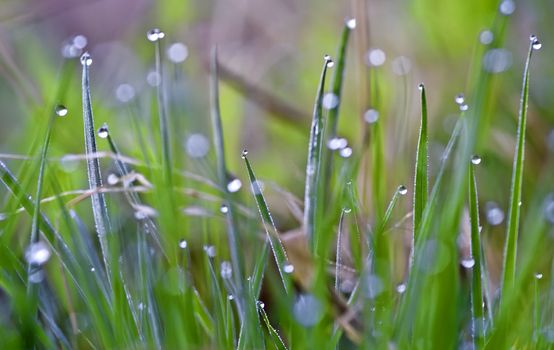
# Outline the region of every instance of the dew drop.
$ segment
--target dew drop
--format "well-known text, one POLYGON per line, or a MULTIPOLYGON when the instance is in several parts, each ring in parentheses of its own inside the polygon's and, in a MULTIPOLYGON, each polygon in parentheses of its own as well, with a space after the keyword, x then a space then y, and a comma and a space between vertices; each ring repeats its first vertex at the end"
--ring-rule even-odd
POLYGON ((231 263, 228 261, 223 261, 220 266, 220 274, 223 279, 230 279, 232 275, 232 270, 231 263))
POLYGON ((194 133, 187 137, 184 144, 184 147, 188 155, 193 158, 202 158, 206 156, 209 150, 210 146, 209 140, 202 134, 198 133, 194 133))
POLYGON ((63 105, 57 105, 55 108, 55 114, 60 117, 65 117, 67 114, 68 113, 68 109, 63 105))
POLYGON ((229 209, 229 208, 226 204, 222 204, 220 207, 220 212, 224 214, 228 213, 229 209))
POLYGON ((327 142, 327 147, 331 150, 333 151, 345 148, 348 144, 347 140, 344 138, 334 137, 327 142))
POLYGON ((482 160, 480 156, 478 155, 473 155, 471 159, 471 163, 475 165, 476 165, 480 164, 482 160))
POLYGON ((36 265, 40 266, 44 264, 50 259, 51 253, 49 247, 43 241, 39 241, 30 245, 27 249, 25 253, 25 259, 29 264, 36 265))
POLYGON ((538 50, 542 48, 542 44, 535 35, 531 35, 530 38, 531 43, 532 41, 532 47, 534 50, 538 50))
POLYGON ((536 273, 535 276, 536 279, 539 280, 543 278, 543 274, 541 273, 536 273))
POLYGON ((325 54, 327 55, 324 55, 324 59, 326 63, 326 65, 328 68, 332 68, 334 66, 334 62, 329 55, 325 54))
POLYGON ((232 193, 234 193, 240 190, 242 186, 242 184, 241 180, 237 178, 236 178, 231 179, 227 184, 227 190, 232 193))
POLYGON ((500 13, 503 15, 508 16, 512 14, 515 10, 515 2, 512 0, 505 0, 500 4, 499 9, 500 13))
POLYGON ((400 195, 406 195, 408 191, 407 187, 404 185, 400 185, 397 190, 400 195))
POLYGON ((248 154, 248 150, 247 149, 243 149, 243 151, 241 153, 241 158, 244 159, 246 158, 248 154))
POLYGON ((372 49, 367 52, 366 57, 366 64, 370 66, 380 66, 384 64, 386 60, 386 55, 384 51, 380 49, 376 48, 377 49, 372 49))
POLYGON ((473 268, 475 264, 475 260, 472 258, 466 258, 468 259, 464 259, 460 262, 463 267, 467 269, 473 268))
POLYGON ((297 298, 294 304, 293 309, 293 314, 298 323, 305 327, 309 327, 313 326, 318 323, 323 315, 322 305, 318 299, 314 295, 310 294, 300 294, 297 298))
POLYGON ((465 97, 463 93, 461 93, 455 96, 455 103, 458 105, 462 105, 465 101, 465 97))
POLYGON ((109 136, 109 132, 108 125, 105 123, 99 128, 97 133, 100 138, 104 138, 104 139, 108 137, 109 136))
POLYGON ((343 158, 348 158, 352 155, 353 151, 351 147, 345 147, 339 151, 339 155, 343 158))
POLYGON ((332 109, 338 106, 339 102, 339 97, 333 93, 329 92, 330 93, 326 93, 323 97, 322 104, 323 108, 328 109, 332 109))
POLYGON ((146 80, 149 86, 156 87, 160 85, 161 81, 161 77, 159 73, 155 71, 150 71, 147 75, 146 80))
POLYGON ((92 60, 91 55, 87 52, 86 52, 82 54, 80 58, 80 61, 83 66, 89 66, 92 64, 92 60))
POLYGON ((379 118, 379 113, 377 110, 373 109, 368 109, 364 114, 364 121, 370 124, 377 122, 379 118))
POLYGON ((107 183, 112 186, 117 184, 119 181, 119 177, 115 174, 112 173, 108 175, 107 179, 107 183))
POLYGON ((469 107, 467 104, 464 103, 460 105, 459 106, 460 111, 467 111, 469 107))
POLYGON ((156 28, 149 30, 147 33, 147 39, 152 42, 156 42, 161 39, 165 37, 165 33, 158 28, 156 28))
POLYGON ((424 85, 425 84, 422 83, 418 84, 418 89, 421 91, 423 91, 424 87, 424 85))
POLYGON ((505 216, 503 210, 499 207, 497 203, 495 202, 490 201, 485 204, 486 216, 487 221, 490 225, 495 226, 500 225, 503 221, 505 216))
POLYGON ((178 244, 180 249, 186 249, 188 245, 187 241, 185 239, 181 239, 178 244))
POLYGON ((206 253, 209 256, 207 257, 214 258, 216 255, 216 251, 214 246, 212 245, 205 245, 203 248, 206 253))
POLYGON ((125 84, 121 84, 116 88, 115 93, 115 95, 117 100, 123 103, 126 103, 132 100, 135 96, 135 89, 130 84, 124 83, 125 84))
POLYGON ((72 43, 77 49, 84 49, 86 46, 88 42, 87 38, 83 35, 77 35, 73 38, 72 43))
POLYGON ((402 283, 401 283, 396 286, 396 290, 399 294, 403 294, 406 290, 407 288, 406 284, 402 283))
POLYGON ((90 270, 91 272, 95 272, 95 270, 96 272, 95 267, 91 267, 90 270))
POLYGON ((31 283, 35 283, 36 284, 42 282, 44 279, 44 273, 41 268, 37 270, 31 272, 28 277, 28 281, 31 283))
POLYGON ((235 299, 233 295, 232 294, 228 294, 230 295, 227 295, 227 299, 230 301, 234 300, 235 299))
POLYGON ((479 40, 481 44, 486 45, 487 45, 491 44, 494 39, 494 34, 489 30, 482 30, 479 36, 479 40))
POLYGON ((283 271, 288 274, 290 274, 294 272, 294 267, 291 263, 287 262, 285 262, 283 266, 283 271))
POLYGON ((346 21, 346 25, 350 30, 351 28, 351 30, 356 28, 356 20, 355 18, 351 18, 347 20, 346 21))
POLYGON ((518 204, 519 207, 523 206, 522 205, 522 201, 519 201, 518 204))
POLYGON ((176 43, 172 43, 167 50, 167 55, 170 61, 177 64, 177 63, 181 63, 185 61, 189 54, 187 46, 182 43, 178 42, 176 43))
POLYGON ((265 303, 261 301, 258 301, 257 303, 258 307, 263 308, 261 309, 265 308, 265 303))
POLYGON ((346 208, 343 208, 343 212, 347 214, 351 213, 352 209, 348 207, 344 207, 346 208))

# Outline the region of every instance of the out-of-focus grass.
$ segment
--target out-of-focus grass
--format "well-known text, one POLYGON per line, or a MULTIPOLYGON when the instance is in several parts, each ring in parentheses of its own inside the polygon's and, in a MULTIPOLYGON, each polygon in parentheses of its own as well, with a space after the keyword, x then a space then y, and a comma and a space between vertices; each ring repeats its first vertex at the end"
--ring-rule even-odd
POLYGON ((410 4, 356 0, 353 8, 368 8, 369 27, 347 25, 362 15, 342 4, 328 1, 291 4, 265 0, 245 6, 240 2, 168 1, 153 7, 121 0, 108 4, 96 3, 61 12, 61 1, 27 12, 27 2, 1 4, 0 68, 1 136, 0 277, 0 342, 4 348, 319 348, 364 346, 370 348, 548 348, 552 346, 551 234, 554 217, 552 170, 552 92, 548 17, 550 4, 478 1, 460 3, 419 0, 410 4), (527 31, 539 33, 546 46, 525 67, 523 90, 520 86, 527 31), (317 91, 321 55, 339 51, 335 64, 332 83, 317 91), (79 53, 91 51, 94 61, 79 92, 79 53), (78 47, 72 58, 60 56, 60 46, 79 46, 74 35, 82 33, 89 39, 86 48, 78 47), (143 36, 153 22, 166 32, 153 46, 143 36), (45 119, 59 103, 68 107, 66 118, 45 119), (111 124, 106 142, 96 138, 95 125, 111 124), (415 81, 425 81, 421 118, 415 81), (36 256, 45 258, 37 272, 26 269, 36 256), (239 156, 243 147, 251 151, 245 167, 239 156), (468 161, 475 152, 483 157, 478 167, 468 161), (308 116, 315 96, 312 136, 308 116), (80 115, 83 108, 87 135, 84 141, 80 115), (91 154, 111 150, 116 159, 91 154), (214 45, 219 47, 219 59, 209 56, 214 45), (124 8, 128 13, 128 22, 116 15, 124 8), (104 12, 100 25, 88 21, 104 12), (338 98, 330 107, 328 91, 338 98), (86 153, 81 161, 67 156, 86 153), (76 198, 63 192, 81 190, 76 198), (93 176, 87 185, 87 167, 93 176))

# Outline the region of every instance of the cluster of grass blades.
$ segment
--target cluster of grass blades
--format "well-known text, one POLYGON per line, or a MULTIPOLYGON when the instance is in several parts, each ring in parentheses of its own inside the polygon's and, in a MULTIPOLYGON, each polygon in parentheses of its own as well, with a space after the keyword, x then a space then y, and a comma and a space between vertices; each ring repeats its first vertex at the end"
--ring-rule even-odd
MULTIPOLYGON (((240 197, 225 160, 233 153, 226 153, 219 97, 218 57, 215 47, 211 57, 211 122, 215 155, 215 181, 201 174, 183 176, 172 150, 171 114, 167 112, 162 59, 163 31, 149 30, 147 37, 154 45, 156 71, 160 80, 155 92, 157 136, 152 137, 159 161, 129 164, 106 125, 95 130, 90 85, 92 58, 87 52, 81 56, 83 121, 88 188, 81 200, 91 198, 95 235, 91 235, 80 211, 67 204, 54 166, 49 166, 48 149, 55 140, 55 127, 68 112, 59 102, 65 99, 74 65, 65 61, 54 102, 49 108, 42 147, 34 147, 36 183, 18 179, 4 162, 0 161, 0 179, 12 195, 3 209, 0 243, 0 267, 1 306, 6 313, 0 333, 2 348, 152 348, 161 349, 194 348, 279 349, 306 348, 451 349, 466 345, 476 349, 547 348, 552 345, 551 334, 543 332, 542 287, 532 251, 543 251, 544 220, 540 216, 541 192, 530 207, 524 254, 518 252, 531 56, 542 44, 532 35, 523 76, 501 287, 497 296, 492 296, 479 217, 477 166, 482 160, 473 154, 479 139, 482 104, 469 108, 462 96, 455 98, 462 110, 432 182, 429 176, 429 121, 425 86, 421 83, 421 121, 416 153, 412 208, 403 219, 396 220, 399 204, 409 191, 406 186, 398 184, 387 207, 381 198, 375 200, 373 213, 358 192, 359 173, 365 157, 372 157, 370 164, 382 164, 382 149, 366 154, 366 147, 380 147, 384 124, 374 129, 377 141, 350 148, 337 134, 349 34, 355 27, 354 19, 344 24, 336 62, 325 54, 313 110, 307 157, 303 213, 295 231, 280 233, 264 192, 270 186, 257 178, 246 150, 242 152, 245 176, 249 179, 251 192, 240 197), (396 225, 412 220, 411 249, 404 272, 399 273, 395 262, 401 254, 393 235, 396 225), (96 135, 106 140, 117 171, 103 184, 96 135), (457 243, 465 206, 468 210, 470 250, 465 256, 458 252, 457 243), (17 236, 21 222, 20 207, 30 215, 30 235, 23 244, 17 236), (336 103, 326 112, 324 105, 327 70, 335 68, 330 93, 336 103), (57 206, 47 212, 43 210, 45 188, 52 192, 57 206), (13 249, 14 243, 25 246, 23 251, 13 249), (119 204, 133 213, 126 217, 119 204), (531 324, 524 323, 525 315, 530 315, 531 324)), ((384 169, 373 170, 380 198, 388 191, 379 178, 384 169)), ((475 92, 487 85, 478 79, 475 92)))

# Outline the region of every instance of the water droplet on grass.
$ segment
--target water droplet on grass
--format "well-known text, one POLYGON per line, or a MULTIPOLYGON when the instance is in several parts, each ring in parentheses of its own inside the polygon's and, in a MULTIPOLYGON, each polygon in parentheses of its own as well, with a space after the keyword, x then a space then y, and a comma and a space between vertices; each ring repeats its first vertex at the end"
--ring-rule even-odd
POLYGON ((243 149, 243 151, 241 153, 241 158, 244 159, 246 158, 248 154, 248 150, 247 149, 243 149))
POLYGON ((364 114, 364 121, 370 124, 377 122, 379 118, 379 113, 377 110, 373 109, 368 109, 364 114))
POLYGON ((221 263, 220 270, 220 274, 223 279, 230 279, 232 275, 232 270, 231 263, 228 261, 224 261, 221 263))
POLYGON ((346 25, 350 30, 351 28, 351 30, 356 28, 356 20, 355 18, 351 18, 351 19, 346 20, 346 25))
POLYGON ((400 185, 397 190, 400 195, 406 195, 408 191, 407 187, 404 185, 400 185))
POLYGON ((515 10, 515 2, 512 0, 504 0, 499 6, 499 12, 503 15, 508 16, 512 14, 515 10))
POLYGON ((68 109, 63 105, 57 105, 54 110, 56 115, 60 117, 65 117, 67 115, 68 111, 68 109))
POLYGON ((480 164, 482 160, 480 156, 478 155, 473 155, 471 159, 471 163, 475 165, 476 165, 480 164))
POLYGON ((80 58, 80 61, 83 66, 89 66, 91 65, 93 61, 90 54, 87 52, 86 52, 82 54, 80 58))
POLYGON ((257 303, 258 307, 263 308, 261 309, 265 308, 265 303, 261 301, 257 301, 257 303))
POLYGON ((242 186, 242 184, 241 180, 237 178, 232 178, 227 184, 227 190, 232 193, 234 193, 240 190, 242 186))
POLYGON ((176 43, 172 43, 167 50, 167 55, 170 61, 177 64, 177 63, 181 63, 185 61, 189 54, 187 46, 182 43, 178 42, 176 43))
POLYGON ((463 267, 467 269, 473 268, 475 264, 475 260, 472 258, 468 258, 466 259, 462 259, 461 262, 460 262, 463 267))
POLYGON ((115 95, 117 100, 123 103, 126 103, 132 100, 135 96, 135 89, 130 84, 124 83, 125 84, 121 84, 116 88, 115 93, 115 95))
POLYGON ((490 201, 485 204, 486 213, 486 217, 487 221, 490 225, 495 226, 499 225, 503 222, 504 218, 504 213, 497 203, 495 202, 490 201))
POLYGON ((407 287, 404 283, 401 283, 396 286, 396 290, 399 294, 403 294, 406 291, 407 287))
POLYGON ((536 279, 539 280, 543 278, 543 274, 541 273, 536 273, 535 276, 536 279))
POLYGON ((345 147, 339 151, 339 155, 343 158, 348 158, 352 155, 353 151, 352 148, 348 147, 345 147))
POLYGON ((95 270, 96 272, 95 267, 91 267, 90 270, 91 272, 95 272, 95 270))
POLYGON ((322 305, 316 297, 311 294, 300 294, 297 298, 293 307, 293 314, 298 323, 300 323, 302 326, 309 327, 313 326, 318 323, 323 315, 322 305))
POLYGON ((109 129, 107 124, 105 123, 99 128, 97 133, 100 138, 107 138, 109 135, 109 129))
POLYGON ((206 156, 209 150, 210 146, 209 140, 202 134, 197 133, 189 135, 184 144, 186 152, 190 157, 195 158, 202 158, 206 156))
POLYGON ((165 37, 165 33, 158 28, 153 28, 147 32, 147 39, 152 42, 156 42, 161 39, 165 37))
POLYGON ((326 65, 328 68, 332 68, 334 66, 334 62, 331 58, 330 55, 326 55, 328 54, 324 55, 324 60, 326 61, 326 65))
POLYGON ((216 251, 214 246, 212 245, 205 245, 203 248, 205 252, 208 256, 208 257, 213 258, 216 256, 216 251))
POLYGON ((424 87, 424 85, 425 84, 422 83, 418 84, 418 89, 421 91, 423 91, 424 87))
POLYGON ((378 49, 372 49, 367 52, 366 57, 366 64, 370 66, 380 66, 384 64, 386 60, 386 55, 384 51, 380 49, 376 48, 378 49))
POLYGON ((185 239, 181 239, 178 244, 180 249, 186 249, 188 245, 187 241, 185 239))
POLYGON ((41 266, 47 262, 51 256, 50 250, 47 244, 40 240, 39 242, 31 244, 27 249, 25 253, 25 259, 29 264, 41 266))
POLYGON ((112 173, 108 175, 107 179, 107 183, 112 186, 117 184, 119 181, 119 177, 115 174, 112 173))
POLYGON ((287 262, 283 264, 283 271, 288 274, 290 274, 294 272, 294 267, 291 263, 287 262))
POLYGON ((339 102, 339 100, 338 96, 333 93, 326 93, 323 98, 322 103, 323 108, 328 109, 332 109, 338 106, 339 102))
POLYGON ((343 208, 343 212, 347 214, 351 213, 352 209, 348 207, 344 207, 346 208, 343 208))
POLYGON ((334 137, 327 142, 327 146, 329 149, 334 151, 337 150, 345 148, 348 144, 347 140, 345 138, 335 137, 334 137))
POLYGON ((465 97, 463 93, 461 93, 455 96, 455 103, 458 105, 460 105, 464 103, 465 101, 465 97))
POLYGON ((158 72, 154 71, 150 71, 147 75, 146 80, 149 86, 150 85, 152 87, 156 87, 160 85, 161 81, 160 73, 159 75, 158 72))
POLYGON ((538 50, 542 48, 542 44, 538 39, 536 35, 532 35, 530 36, 530 40, 532 43, 532 47, 534 50, 538 50))
POLYGON ((224 214, 228 213, 229 209, 229 208, 226 204, 222 204, 220 207, 220 212, 224 214))
POLYGON ((459 106, 460 111, 467 111, 469 108, 470 107, 466 104, 464 103, 459 106))
POLYGON ((479 40, 481 44, 486 45, 487 45, 491 44, 494 39, 494 34, 489 30, 482 30, 479 36, 479 40))

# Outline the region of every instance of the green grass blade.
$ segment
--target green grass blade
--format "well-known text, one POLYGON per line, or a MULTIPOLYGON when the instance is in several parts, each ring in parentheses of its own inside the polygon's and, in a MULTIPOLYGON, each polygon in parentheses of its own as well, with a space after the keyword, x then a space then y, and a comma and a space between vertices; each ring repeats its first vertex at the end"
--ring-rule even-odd
POLYGON ((210 92, 211 101, 210 105, 213 135, 213 139, 216 156, 216 161, 218 184, 223 192, 225 201, 228 209, 226 213, 227 229, 227 236, 233 273, 234 282, 237 289, 237 304, 241 318, 245 315, 244 307, 245 299, 243 291, 243 267, 242 256, 239 251, 239 240, 231 194, 227 189, 228 173, 225 160, 224 140, 219 100, 219 88, 218 67, 217 48, 214 46, 211 56, 211 67, 210 92))
MULTIPOLYGON (((82 68, 82 96, 85 144, 85 150, 87 155, 95 154, 97 152, 96 145, 94 122, 91 100, 89 76, 89 67, 92 63, 92 59, 88 53, 84 53, 81 58, 82 68)), ((108 243, 106 235, 111 231, 107 207, 103 193, 96 191, 95 190, 91 196, 93 213, 96 231, 100 244, 101 251, 109 282, 111 278, 111 273, 108 254, 109 254, 108 243)), ((87 157, 87 167, 89 187, 92 191, 102 187, 102 183, 99 160, 95 157, 87 157)))
POLYGON ((471 290, 473 339, 475 348, 480 350, 484 345, 484 339, 485 324, 483 304, 483 298, 481 260, 481 242, 479 224, 479 214, 477 188, 474 166, 469 166, 469 205, 471 233, 471 257, 473 261, 471 290))
POLYGON ((421 222, 423 216, 423 212, 427 202, 429 182, 428 175, 428 170, 429 166, 428 161, 428 156, 427 105, 425 89, 424 84, 419 84, 419 89, 421 92, 421 124, 417 149, 415 174, 414 187, 413 225, 413 245, 415 246, 417 235, 421 222))
POLYGON ((304 207, 304 219, 303 221, 304 229, 308 237, 310 248, 313 253, 316 251, 318 237, 316 235, 317 201, 318 187, 322 147, 323 127, 323 117, 322 104, 327 68, 333 66, 333 62, 329 56, 325 54, 324 62, 314 106, 309 145, 306 172, 304 207))
POLYGON ((284 343, 281 337, 278 333, 276 329, 272 326, 263 306, 259 304, 258 304, 257 308, 263 319, 265 323, 270 336, 272 341, 275 348, 279 350, 287 350, 287 348, 284 343))
POLYGON ((514 284, 516 271, 517 243, 521 209, 520 205, 522 193, 522 185, 525 148, 525 137, 527 118, 528 97, 529 89, 529 72, 531 57, 534 50, 534 46, 539 43, 536 37, 532 36, 530 42, 524 70, 518 121, 516 146, 513 164, 509 211, 507 219, 507 234, 505 243, 502 284, 501 289, 501 295, 505 295, 508 290, 513 288, 514 284))
MULTIPOLYGON (((289 275, 284 270, 288 260, 285 250, 279 238, 279 234, 277 230, 262 192, 261 188, 247 157, 247 151, 243 151, 242 156, 245 162, 251 184, 251 186, 262 221, 267 238, 264 247, 264 252, 267 248, 268 242, 273 254, 285 291, 289 292, 290 280, 289 275)), ((265 259, 261 266, 257 266, 255 269, 253 284, 253 289, 257 296, 260 290, 266 263, 265 259)), ((262 253, 262 256, 267 254, 262 253)))

